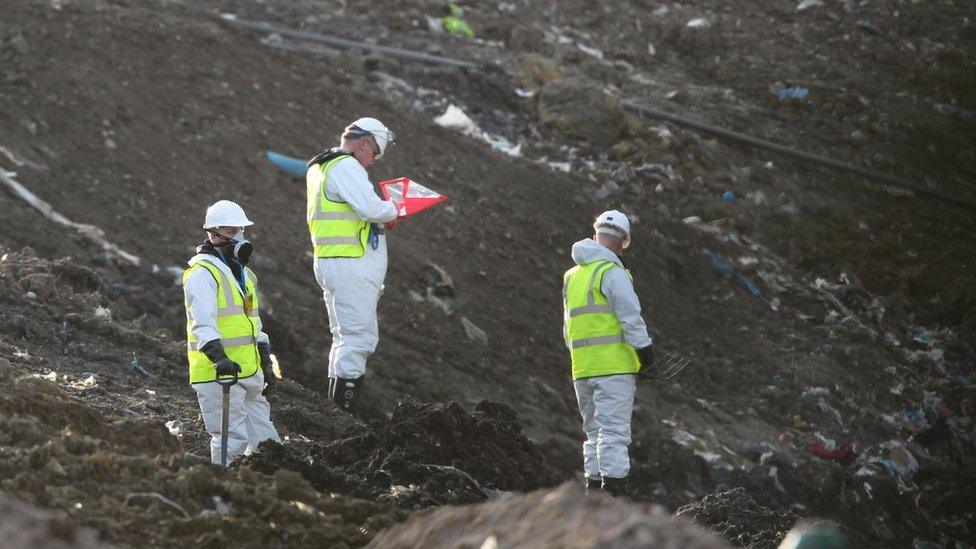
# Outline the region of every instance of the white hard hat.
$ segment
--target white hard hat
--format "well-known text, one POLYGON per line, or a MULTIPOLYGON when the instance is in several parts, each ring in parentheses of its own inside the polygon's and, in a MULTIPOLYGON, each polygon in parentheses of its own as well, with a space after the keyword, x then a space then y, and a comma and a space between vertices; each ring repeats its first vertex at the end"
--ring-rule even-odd
POLYGON ((206 212, 205 218, 204 229, 209 229, 221 227, 246 227, 254 224, 246 216, 244 211, 237 203, 226 200, 220 200, 209 207, 206 212))
POLYGON ((381 152, 375 158, 381 158, 385 152, 386 147, 390 144, 395 143, 395 134, 377 119, 369 117, 364 117, 358 119, 345 128, 344 134, 352 132, 361 135, 369 134, 374 138, 381 152))
POLYGON ((630 243, 630 224, 629 220, 625 214, 617 210, 610 210, 599 215, 595 221, 593 226, 596 233, 601 234, 606 234, 623 239, 623 248, 627 248, 630 243))

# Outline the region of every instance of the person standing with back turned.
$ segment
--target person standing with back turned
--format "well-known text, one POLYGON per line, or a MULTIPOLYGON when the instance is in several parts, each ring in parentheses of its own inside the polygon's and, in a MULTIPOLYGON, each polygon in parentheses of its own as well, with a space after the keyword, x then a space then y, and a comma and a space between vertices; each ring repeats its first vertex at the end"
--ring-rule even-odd
POLYGON ((631 441, 631 421, 637 374, 645 375, 653 362, 652 340, 645 324, 630 272, 624 268, 619 256, 630 243, 630 222, 622 212, 611 210, 599 215, 594 224, 595 236, 576 242, 572 248, 572 258, 577 265, 566 272, 563 277, 564 337, 571 356, 573 380, 586 439, 583 445, 583 461, 587 491, 601 488, 612 495, 626 495, 630 466, 628 447, 631 441))
POLYGON ((328 150, 310 160, 307 168, 307 221, 314 252, 314 274, 323 292, 329 318, 332 341, 328 359, 329 395, 342 410, 357 413, 368 357, 375 351, 378 341, 377 307, 387 268, 387 251, 383 223, 396 219, 399 207, 393 202, 379 199, 365 171, 394 143, 394 134, 377 119, 368 117, 355 120, 341 133, 339 146, 328 150))

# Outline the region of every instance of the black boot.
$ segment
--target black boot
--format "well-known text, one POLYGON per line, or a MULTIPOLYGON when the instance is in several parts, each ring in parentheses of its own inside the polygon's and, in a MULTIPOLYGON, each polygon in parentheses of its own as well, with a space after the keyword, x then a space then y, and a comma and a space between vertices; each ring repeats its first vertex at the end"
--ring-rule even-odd
POLYGON ((613 497, 628 497, 628 481, 627 477, 619 478, 603 477, 602 482, 602 489, 613 497))
POLYGON ((357 378, 330 378, 329 391, 329 397, 335 401, 339 408, 351 414, 355 415, 358 411, 358 397, 363 385, 364 375, 357 378))
POLYGON ((585 482, 585 494, 593 494, 598 493, 602 489, 601 484, 601 478, 596 478, 586 477, 585 482))

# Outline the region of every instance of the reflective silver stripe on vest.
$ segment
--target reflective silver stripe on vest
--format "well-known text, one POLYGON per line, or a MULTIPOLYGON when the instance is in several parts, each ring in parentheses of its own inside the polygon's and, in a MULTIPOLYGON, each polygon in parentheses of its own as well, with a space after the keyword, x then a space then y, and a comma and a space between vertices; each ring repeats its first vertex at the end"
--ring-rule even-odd
MULTIPOLYGON (((220 341, 225 348, 237 346, 250 345, 257 342, 252 336, 240 336, 242 337, 230 338, 221 338, 220 341)), ((197 342, 193 341, 193 342, 188 341, 188 348, 192 351, 197 351, 198 349, 197 342)))
MULTIPOLYGON (((613 313, 613 309, 609 304, 601 305, 595 305, 595 299, 594 286, 597 277, 604 267, 612 262, 608 261, 604 261, 594 269, 588 284, 587 305, 569 310, 569 317, 573 317, 585 314, 600 313, 613 313)), ((564 285, 564 299, 568 286, 568 279, 564 285)))
POLYGON ((315 209, 317 210, 311 217, 312 220, 338 220, 357 221, 361 221, 361 218, 356 213, 352 212, 333 211, 327 212, 321 211, 321 205, 315 209))
POLYGON ((218 269, 221 279, 225 301, 225 307, 218 307, 217 316, 220 317, 225 317, 244 313, 244 306, 235 304, 233 291, 230 280, 228 278, 222 271, 218 269))
POLYGON ((571 348, 576 349, 589 346, 623 343, 625 342, 623 334, 617 334, 615 335, 603 336, 579 339, 571 342, 571 348))
POLYGON ((603 305, 589 305, 572 309, 569 312, 569 316, 573 317, 585 314, 606 313, 612 313, 614 312, 612 308, 608 303, 603 305))
POLYGON ((336 245, 347 245, 360 246, 361 243, 359 238, 355 237, 346 237, 341 236, 337 237, 317 237, 313 239, 313 244, 317 246, 336 245))

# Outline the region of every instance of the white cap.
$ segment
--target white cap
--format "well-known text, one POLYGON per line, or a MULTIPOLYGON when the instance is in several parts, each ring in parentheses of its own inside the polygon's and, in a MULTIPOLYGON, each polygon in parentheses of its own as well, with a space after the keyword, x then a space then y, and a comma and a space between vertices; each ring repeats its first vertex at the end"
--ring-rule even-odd
POLYGON ((603 213, 598 216, 593 225, 594 229, 597 234, 605 234, 618 237, 623 239, 623 248, 626 249, 630 243, 630 222, 626 215, 617 210, 611 210, 603 213))
POLYGON ((254 224, 246 216, 243 209, 236 203, 228 200, 220 200, 209 207, 206 212, 205 218, 204 229, 209 229, 221 227, 246 227, 254 224))
POLYGON ((357 131, 361 134, 370 134, 376 142, 381 152, 375 157, 378 159, 382 157, 388 144, 395 143, 395 134, 377 119, 369 117, 364 117, 358 119, 345 128, 344 134, 357 131))

